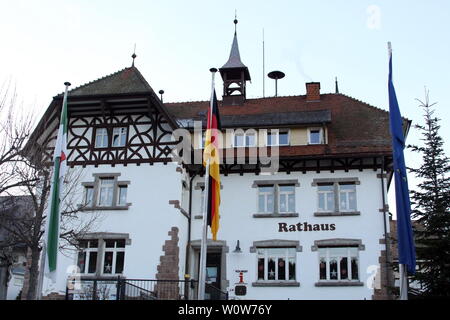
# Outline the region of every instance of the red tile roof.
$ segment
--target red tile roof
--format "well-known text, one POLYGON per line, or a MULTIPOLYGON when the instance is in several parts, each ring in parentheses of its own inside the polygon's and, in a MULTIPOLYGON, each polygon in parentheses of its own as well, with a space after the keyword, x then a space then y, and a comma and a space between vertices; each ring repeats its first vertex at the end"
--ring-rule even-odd
MULTIPOLYGON (((391 141, 389 129, 389 113, 384 110, 374 107, 351 97, 341 94, 322 94, 319 102, 306 102, 306 96, 295 96, 249 99, 241 106, 225 106, 219 101, 219 110, 221 115, 243 115, 247 116, 274 113, 282 113, 327 110, 331 111, 331 122, 327 124, 328 130, 328 145, 291 147, 280 148, 280 155, 307 155, 330 154, 369 153, 391 153, 391 141)), ((195 119, 199 120, 204 118, 210 101, 199 101, 196 102, 164 103, 167 110, 177 119, 195 119)))

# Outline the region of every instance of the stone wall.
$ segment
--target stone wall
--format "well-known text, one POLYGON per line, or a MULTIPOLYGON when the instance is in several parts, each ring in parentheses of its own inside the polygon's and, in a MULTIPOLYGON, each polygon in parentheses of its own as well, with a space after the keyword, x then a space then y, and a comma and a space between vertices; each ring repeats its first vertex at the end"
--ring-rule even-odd
POLYGON ((158 299, 175 300, 180 299, 180 287, 181 283, 175 280, 179 280, 179 249, 178 244, 179 240, 177 227, 172 227, 168 234, 171 237, 170 240, 166 240, 163 247, 164 255, 160 257, 160 262, 157 268, 156 280, 159 280, 155 286, 155 292, 158 298, 158 299))
MULTIPOLYGON (((389 300, 393 299, 392 291, 394 280, 394 276, 392 268, 392 247, 390 239, 390 235, 388 233, 388 248, 390 249, 390 253, 389 262, 387 257, 386 250, 381 250, 379 260, 380 270, 376 277, 380 277, 379 281, 374 282, 380 284, 374 288, 374 293, 372 297, 373 300, 389 300)), ((385 244, 386 242, 384 238, 379 240, 379 244, 385 244)))

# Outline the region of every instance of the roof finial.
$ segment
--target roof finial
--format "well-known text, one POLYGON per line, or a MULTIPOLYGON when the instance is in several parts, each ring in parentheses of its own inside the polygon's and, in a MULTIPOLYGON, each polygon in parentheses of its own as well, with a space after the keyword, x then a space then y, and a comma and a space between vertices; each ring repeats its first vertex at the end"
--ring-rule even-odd
POLYGON ((136 44, 134 44, 134 51, 131 57, 132 57, 132 67, 134 67, 134 63, 135 59, 137 56, 135 53, 136 49, 136 44))
POLYGON ((335 93, 338 94, 339 94, 338 81, 336 76, 335 78, 335 93))
POLYGON ((238 24, 237 15, 237 11, 235 8, 235 18, 233 22, 234 22, 235 26, 235 34, 238 32, 236 31, 237 29, 237 22, 238 24))

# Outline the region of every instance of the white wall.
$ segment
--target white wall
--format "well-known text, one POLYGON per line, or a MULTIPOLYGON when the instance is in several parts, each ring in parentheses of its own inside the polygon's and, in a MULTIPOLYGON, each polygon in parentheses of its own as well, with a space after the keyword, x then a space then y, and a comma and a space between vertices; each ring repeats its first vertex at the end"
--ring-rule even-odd
MULTIPOLYGON (((138 166, 134 165, 123 166, 119 165, 112 167, 108 165, 96 167, 89 166, 84 169, 83 182, 93 181, 92 173, 121 173, 118 180, 129 180, 127 199, 131 204, 128 210, 97 211, 100 215, 95 229, 90 232, 130 233, 131 243, 125 247, 125 263, 123 275, 129 278, 155 279, 160 258, 163 254, 162 247, 165 241, 170 239, 168 233, 174 225, 179 228, 180 266, 180 279, 183 279, 184 269, 185 246, 187 237, 187 219, 179 211, 169 204, 169 200, 180 200, 181 194, 181 174, 176 171, 176 164, 168 163, 167 165, 159 164, 138 166)), ((71 254, 67 257, 61 253, 58 256, 58 264, 57 283, 54 289, 50 287, 47 278, 44 284, 44 295, 51 291, 65 292, 65 285, 68 273, 64 272, 72 265, 76 265, 76 253, 71 254)), ((86 217, 92 213, 80 211, 79 216, 86 215, 86 217)))
MULTIPOLYGON (((352 170, 347 173, 343 171, 314 173, 316 172, 286 174, 280 173, 275 176, 237 175, 221 176, 221 182, 224 188, 221 190, 220 227, 217 240, 225 240, 230 251, 227 255, 227 278, 232 289, 238 281, 238 274, 234 270, 249 270, 244 275, 244 280, 247 284, 247 295, 240 299, 370 299, 374 291, 366 286, 360 287, 316 287, 315 283, 319 280, 318 253, 310 250, 316 240, 338 238, 361 239, 366 250, 359 251, 360 263, 359 267, 360 281, 364 282, 374 275, 369 266, 378 266, 380 252, 385 246, 379 244, 379 239, 384 237, 383 214, 378 211, 382 206, 382 199, 380 179, 376 178, 377 171, 369 170, 362 171, 352 170), (257 259, 255 253, 249 253, 254 241, 273 239, 297 240, 304 249, 297 253, 297 279, 301 287, 254 287, 250 284, 257 280, 257 259), (344 178, 346 177, 358 177, 360 184, 356 185, 357 195, 357 209, 361 212, 360 216, 315 217, 313 213, 317 211, 317 188, 310 185, 315 178, 344 178), (301 186, 296 188, 296 207, 299 217, 285 218, 254 218, 253 214, 257 213, 257 188, 251 188, 254 180, 268 180, 297 179, 301 186), (307 222, 311 224, 336 224, 336 231, 278 232, 278 222, 290 224, 307 222), (241 254, 233 253, 237 240, 240 240, 241 254)), ((193 223, 192 240, 200 239, 201 220, 195 219, 193 223)), ((200 190, 195 190, 193 213, 198 214, 200 210, 200 190)), ((204 181, 199 177, 196 182, 204 181)))
MULTIPOLYGON (((349 172, 293 173, 289 174, 281 173, 274 176, 257 176, 253 174, 222 176, 220 228, 218 234, 218 240, 225 240, 230 252, 226 254, 226 277, 229 282, 229 290, 233 288, 238 281, 238 274, 234 270, 249 270, 244 275, 244 280, 247 284, 247 295, 239 299, 371 299, 374 290, 366 286, 366 281, 375 276, 370 266, 378 266, 380 251, 384 249, 384 245, 379 244, 379 239, 383 238, 383 214, 378 211, 382 206, 380 179, 376 178, 377 171, 369 170, 360 171, 355 170, 349 172), (310 250, 315 241, 331 238, 361 239, 366 250, 359 251, 359 271, 360 279, 365 285, 361 287, 315 287, 318 280, 318 252, 310 250), (255 253, 249 253, 254 241, 267 240, 272 239, 295 240, 300 242, 303 251, 297 253, 297 267, 296 280, 300 283, 300 287, 253 287, 251 283, 257 280, 257 259, 255 253), (360 216, 315 217, 314 213, 317 209, 317 198, 316 187, 311 186, 313 179, 357 177, 361 184, 356 185, 357 195, 357 206, 360 216), (296 188, 296 207, 299 217, 287 218, 254 218, 253 214, 257 213, 257 188, 251 188, 254 180, 298 179, 300 186, 296 188), (278 222, 292 224, 307 222, 311 224, 336 224, 336 231, 278 232, 278 222), (242 253, 232 253, 239 239, 242 253)), ((183 280, 185 261, 185 250, 187 238, 187 220, 178 210, 168 204, 169 200, 183 200, 182 205, 188 210, 188 192, 182 191, 181 182, 182 174, 176 171, 176 164, 170 162, 168 165, 156 164, 152 166, 148 165, 109 166, 87 167, 84 174, 86 181, 93 181, 92 173, 122 173, 118 180, 130 180, 127 202, 133 203, 128 210, 108 211, 102 212, 102 220, 94 231, 105 232, 130 233, 131 244, 126 247, 124 276, 132 278, 155 279, 164 241, 169 240, 168 231, 174 226, 179 227, 180 269, 179 278, 183 280)), ((67 275, 64 271, 71 265, 76 264, 76 255, 67 258, 60 253, 58 270, 57 291, 64 292, 67 275)), ((200 190, 193 190, 192 216, 200 214, 200 190)), ((201 219, 192 219, 192 240, 199 240, 201 233, 201 219)), ((199 182, 203 182, 203 178, 197 176, 193 183, 193 187, 199 182)), ((44 292, 49 289, 47 282, 44 286, 44 292)), ((234 292, 230 291, 231 298, 234 292)))

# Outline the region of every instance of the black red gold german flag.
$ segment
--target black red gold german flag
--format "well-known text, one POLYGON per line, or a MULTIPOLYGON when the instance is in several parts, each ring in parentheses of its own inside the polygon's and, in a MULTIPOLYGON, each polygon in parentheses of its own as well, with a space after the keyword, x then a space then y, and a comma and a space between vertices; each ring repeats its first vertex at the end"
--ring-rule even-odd
POLYGON ((209 160, 209 170, 207 208, 207 222, 211 229, 213 240, 217 240, 217 234, 219 226, 220 184, 220 163, 219 148, 220 120, 216 94, 214 88, 213 91, 210 104, 210 108, 208 111, 206 136, 204 154, 204 161, 203 163, 205 167, 208 160, 209 160))

